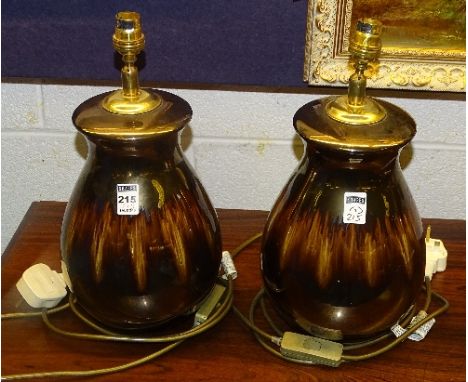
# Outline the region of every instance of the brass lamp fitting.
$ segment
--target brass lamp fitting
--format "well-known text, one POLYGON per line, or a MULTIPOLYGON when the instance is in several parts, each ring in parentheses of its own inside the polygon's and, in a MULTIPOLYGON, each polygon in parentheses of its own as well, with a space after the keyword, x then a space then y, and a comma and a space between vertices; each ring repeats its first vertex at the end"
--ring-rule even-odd
POLYGON ((369 62, 375 60, 381 52, 381 45, 382 24, 377 20, 369 18, 358 20, 355 30, 351 37, 349 50, 355 60, 355 71, 351 76, 349 80, 348 95, 339 97, 332 101, 326 106, 326 110, 329 117, 340 122, 351 124, 371 124, 381 121, 386 115, 384 108, 376 101, 371 98, 366 96, 366 79, 365 72, 369 62))
POLYGON ((122 82, 124 95, 131 97, 137 96, 139 92, 138 71, 134 64, 136 61, 136 55, 140 53, 144 48, 145 42, 144 35, 141 30, 140 17, 138 13, 132 12, 121 12, 116 15, 117 23, 113 37, 113 45, 115 50, 121 54, 124 64, 121 72, 122 74, 122 82))
POLYGON ((145 39, 141 29, 140 16, 137 12, 124 11, 120 12, 116 15, 116 25, 113 37, 113 45, 115 50, 122 55, 122 59, 124 63, 121 71, 122 83, 122 89, 114 92, 103 100, 102 106, 108 111, 119 114, 137 114, 151 111, 160 105, 161 101, 159 97, 152 93, 139 88, 138 70, 135 64, 138 54, 145 48, 145 39))

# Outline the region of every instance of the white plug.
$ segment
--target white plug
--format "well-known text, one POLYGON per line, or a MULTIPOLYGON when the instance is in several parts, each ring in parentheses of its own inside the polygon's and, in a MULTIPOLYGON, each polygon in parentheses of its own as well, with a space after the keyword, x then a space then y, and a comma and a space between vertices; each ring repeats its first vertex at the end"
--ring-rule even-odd
POLYGON ((25 271, 16 286, 21 295, 32 308, 51 308, 57 305, 67 294, 66 285, 62 277, 62 275, 52 270, 45 264, 40 263, 32 266, 25 271))
POLYGON ((431 226, 428 226, 426 234, 425 244, 426 248, 426 259, 425 276, 431 279, 433 275, 437 272, 442 272, 446 270, 448 253, 442 241, 438 239, 434 239, 430 237, 431 230, 431 226))

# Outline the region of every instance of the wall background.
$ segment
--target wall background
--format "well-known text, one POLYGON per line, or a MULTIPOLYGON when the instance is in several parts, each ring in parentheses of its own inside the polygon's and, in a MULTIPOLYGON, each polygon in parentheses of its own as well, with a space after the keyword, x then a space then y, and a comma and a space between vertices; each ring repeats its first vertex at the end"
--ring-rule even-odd
MULTIPOLYGON (((178 0, 177 5, 168 0, 138 1, 132 0, 76 1, 43 0, 39 3, 28 0, 11 0, 2 3, 1 22, 2 38, 2 166, 2 253, 31 202, 35 200, 67 200, 83 166, 87 146, 71 124, 71 116, 75 108, 85 99, 111 89, 103 84, 116 86, 122 61, 113 51, 111 40, 117 11, 132 10, 140 13, 147 46, 138 59, 142 83, 148 86, 150 81, 185 98, 194 110, 194 118, 182 134, 182 144, 186 154, 202 181, 216 207, 269 210, 302 155, 302 145, 292 127, 292 117, 300 106, 318 97, 343 93, 344 89, 309 88, 302 80, 306 22, 307 0, 239 0, 232 2, 178 0)), ((416 119, 419 131, 413 142, 402 154, 404 173, 423 217, 465 218, 465 94, 401 92, 387 90, 368 92, 400 105, 416 119)))
POLYGON ((8 77, 95 80, 113 80, 120 77, 121 60, 113 51, 112 40, 115 24, 115 16, 119 11, 128 10, 139 12, 146 43, 144 52, 140 55, 137 64, 141 69, 141 79, 162 82, 279 86, 296 86, 306 88, 306 84, 302 82, 307 6, 307 0, 238 0, 234 1, 192 0, 154 0, 148 1, 126 0, 81 0, 77 1, 43 0, 36 2, 29 0, 10 0, 2 3, 1 21, 2 37, 2 76, 8 77))
MULTIPOLYGON (((196 89, 166 89, 186 99, 192 106, 194 113, 193 119, 182 134, 182 147, 208 192, 215 207, 269 210, 297 163, 302 151, 302 145, 294 133, 292 118, 297 108, 316 98, 344 92, 338 89, 307 88, 298 90, 265 88, 218 87, 218 90, 196 89)), ((38 80, 14 80, 4 79, 1 87, 2 123, 1 162, 2 176, 1 247, 3 252, 31 202, 37 200, 67 200, 83 166, 86 153, 86 143, 76 132, 71 122, 71 116, 75 108, 86 99, 116 87, 80 84, 55 84, 38 80)), ((413 116, 418 126, 418 133, 411 145, 404 150, 401 157, 405 177, 412 191, 422 217, 452 218, 465 219, 465 137, 466 115, 463 94, 393 92, 372 91, 371 95, 377 95, 403 108, 413 116)))

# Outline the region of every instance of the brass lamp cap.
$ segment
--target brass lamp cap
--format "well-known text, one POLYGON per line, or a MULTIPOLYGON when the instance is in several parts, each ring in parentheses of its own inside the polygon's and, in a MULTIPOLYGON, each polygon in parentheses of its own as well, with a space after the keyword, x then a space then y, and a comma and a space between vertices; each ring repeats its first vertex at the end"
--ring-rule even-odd
POLYGON ((357 56, 362 59, 370 61, 376 59, 380 52, 382 45, 381 41, 382 27, 382 23, 375 19, 365 18, 359 20, 350 39, 349 51, 352 55, 357 56))
POLYGON ((123 55, 129 53, 137 54, 144 49, 145 43, 145 38, 141 28, 140 16, 137 12, 126 11, 120 12, 116 15, 116 25, 113 37, 113 41, 114 49, 123 55))

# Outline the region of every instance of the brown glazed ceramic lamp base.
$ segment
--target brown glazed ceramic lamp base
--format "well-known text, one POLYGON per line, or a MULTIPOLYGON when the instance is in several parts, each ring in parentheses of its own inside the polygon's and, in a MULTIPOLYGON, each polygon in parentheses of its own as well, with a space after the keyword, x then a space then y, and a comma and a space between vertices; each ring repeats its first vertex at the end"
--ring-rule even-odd
POLYGON ((401 109, 387 102, 373 100, 365 96, 365 76, 366 60, 378 51, 379 43, 375 34, 379 32, 379 23, 368 19, 350 46, 358 60, 355 74, 350 80, 350 90, 347 97, 331 97, 308 103, 298 110, 294 118, 294 127, 305 143, 305 155, 273 207, 264 231, 262 250, 262 269, 266 290, 276 308, 289 323, 317 336, 333 340, 369 337, 388 329, 411 310, 424 279, 425 251, 423 227, 414 202, 401 171, 398 158, 400 150, 411 140, 416 131, 414 120, 401 109), (365 45, 370 40, 373 49, 368 58, 365 45))
POLYGON ((221 238, 217 216, 201 184, 186 160, 178 143, 179 133, 191 118, 192 110, 187 102, 173 94, 152 89, 139 89, 133 57, 143 46, 138 13, 124 12, 117 15, 117 25, 114 42, 128 64, 123 71, 124 89, 89 99, 78 107, 73 116, 74 124, 87 140, 89 149, 86 163, 67 206, 62 228, 61 243, 62 257, 77 301, 90 315, 106 325, 122 329, 139 329, 158 325, 193 311, 212 289, 216 280, 221 260, 221 238))
MULTIPOLYGON (((266 288, 275 305, 287 320, 316 335, 330 339, 371 336, 392 326, 412 305, 423 283, 425 251, 423 228, 414 203, 403 177, 398 161, 398 148, 383 150, 377 153, 343 153, 317 148, 312 141, 307 141, 304 157, 280 196, 270 215, 265 229, 262 251, 262 269, 266 288), (358 223, 345 222, 355 218, 358 223), (364 199, 360 205, 358 198, 364 199), (361 209, 352 211, 355 206, 361 209)), ((305 108, 313 108, 310 103, 305 108)))

